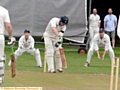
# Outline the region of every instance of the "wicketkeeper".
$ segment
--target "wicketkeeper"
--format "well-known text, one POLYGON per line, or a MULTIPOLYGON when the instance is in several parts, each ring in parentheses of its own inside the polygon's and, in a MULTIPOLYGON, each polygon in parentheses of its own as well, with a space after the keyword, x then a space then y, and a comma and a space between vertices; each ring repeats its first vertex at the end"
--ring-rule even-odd
POLYGON ((15 43, 15 39, 16 38, 12 37, 12 26, 10 22, 9 11, 3 7, 1 5, 0 8, 0 85, 3 83, 4 79, 4 72, 5 58, 4 47, 5 49, 5 37, 4 36, 5 26, 8 32, 9 40, 8 44, 11 45, 13 45, 15 43))
MULTIPOLYGON (((25 52, 30 53, 30 54, 35 56, 36 62, 38 67, 42 67, 41 57, 39 49, 35 49, 34 46, 34 42, 35 42, 33 37, 30 35, 30 31, 28 30, 24 30, 24 35, 21 36, 19 40, 19 44, 18 42, 19 46, 17 50, 16 50, 14 54, 15 54, 15 62, 19 56, 20 56, 25 52)), ((8 64, 10 67, 11 65, 11 59, 8 64)))
POLYGON ((56 68, 59 72, 60 72, 64 71, 62 69, 61 57, 60 59, 59 45, 60 43, 58 42, 61 42, 61 37, 63 36, 66 29, 66 25, 67 25, 69 20, 67 16, 63 16, 60 18, 55 17, 50 20, 48 24, 44 33, 44 40, 46 53, 46 57, 48 68, 48 72, 51 73, 56 73, 55 69, 54 68, 54 56, 55 54, 56 68))
MULTIPOLYGON (((92 56, 95 51, 97 54, 98 59, 104 60, 104 58, 107 52, 109 53, 110 59, 111 60, 115 57, 114 52, 111 46, 110 39, 108 35, 104 33, 104 29, 102 27, 99 31, 99 33, 94 36, 93 41, 87 55, 87 59, 85 65, 83 66, 87 67, 90 66, 90 61, 92 56), (103 55, 101 57, 99 51, 99 47, 103 47, 104 49, 103 55)), ((116 66, 114 61, 114 63, 115 68, 116 66)))

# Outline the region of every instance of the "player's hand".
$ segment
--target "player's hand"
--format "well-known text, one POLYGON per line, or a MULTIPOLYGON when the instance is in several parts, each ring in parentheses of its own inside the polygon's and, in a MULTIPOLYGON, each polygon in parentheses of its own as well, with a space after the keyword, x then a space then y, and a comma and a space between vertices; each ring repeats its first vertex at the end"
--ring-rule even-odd
POLYGON ((98 55, 98 59, 101 59, 100 55, 98 55))
POLYGON ((55 45, 55 47, 59 47, 59 46, 61 43, 60 42, 56 42, 55 45))
POLYGON ((104 56, 103 55, 101 60, 104 60, 104 56))
POLYGON ((60 47, 58 46, 62 45, 63 39, 61 36, 58 36, 57 40, 59 40, 55 43, 55 47, 60 47))
POLYGON ((63 35, 63 33, 61 32, 59 32, 59 36, 62 37, 63 35))
POLYGON ((23 45, 18 48, 22 49, 25 49, 23 45))
POLYGON ((24 43, 24 46, 25 48, 29 48, 29 44, 28 43, 24 43))
POLYGON ((11 37, 10 39, 9 37, 9 40, 7 44, 12 46, 13 45, 14 45, 16 40, 15 37, 11 37))

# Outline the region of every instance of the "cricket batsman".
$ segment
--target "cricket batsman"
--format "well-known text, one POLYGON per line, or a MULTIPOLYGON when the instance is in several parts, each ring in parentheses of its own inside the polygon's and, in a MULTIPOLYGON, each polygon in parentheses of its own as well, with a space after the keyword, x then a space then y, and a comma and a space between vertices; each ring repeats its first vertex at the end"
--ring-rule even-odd
MULTIPOLYGON (((42 67, 41 57, 39 49, 35 49, 34 46, 34 42, 35 42, 33 37, 30 35, 30 31, 28 30, 24 30, 24 35, 21 36, 19 40, 19 44, 18 42, 19 46, 17 50, 16 50, 14 54, 15 54, 15 62, 19 56, 20 56, 25 52, 30 53, 30 54, 35 56, 36 61, 36 65, 39 67, 42 67)), ((8 66, 11 66, 11 59, 8 64, 8 66)))
MULTIPOLYGON (((92 56, 94 52, 94 50, 97 54, 98 59, 104 60, 104 58, 107 52, 109 53, 110 58, 111 62, 113 57, 114 58, 115 57, 114 52, 111 45, 109 36, 106 34, 105 33, 103 28, 102 27, 99 31, 99 33, 94 36, 92 44, 89 50, 87 55, 87 59, 85 65, 83 66, 87 67, 90 66, 90 61, 92 56), (103 47, 104 49, 103 55, 101 57, 99 51, 99 47, 103 47)), ((114 63, 114 67, 116 67, 115 62, 114 63)))
POLYGON ((4 51, 5 45, 5 38, 4 36, 5 26, 8 32, 9 40, 8 44, 11 45, 15 44, 15 39, 12 35, 12 26, 10 22, 9 11, 3 7, 1 5, 0 8, 0 51, 1 49, 0 54, 0 85, 3 84, 4 80, 4 73, 5 59, 5 55, 4 51))
POLYGON ((54 68, 54 55, 55 57, 56 64, 56 68, 59 72, 63 72, 62 68, 62 64, 60 56, 59 48, 60 47, 56 45, 60 44, 57 42, 61 42, 60 41, 63 36, 66 29, 66 25, 68 25, 68 22, 69 20, 67 16, 63 16, 59 18, 55 17, 50 20, 47 26, 43 35, 44 35, 44 39, 46 54, 46 59, 48 67, 48 72, 51 73, 56 73, 56 72, 54 68))

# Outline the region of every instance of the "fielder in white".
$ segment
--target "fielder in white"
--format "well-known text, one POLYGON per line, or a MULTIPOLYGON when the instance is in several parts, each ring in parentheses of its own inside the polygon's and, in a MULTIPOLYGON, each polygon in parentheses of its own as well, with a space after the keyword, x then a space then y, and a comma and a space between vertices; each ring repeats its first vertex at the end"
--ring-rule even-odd
POLYGON ((90 46, 92 42, 92 40, 93 38, 96 33, 99 33, 99 30, 101 23, 100 17, 97 13, 97 9, 95 8, 94 7, 93 12, 90 16, 89 19, 89 26, 90 40, 90 46))
MULTIPOLYGON (((30 53, 30 54, 35 56, 36 62, 38 64, 36 64, 38 67, 42 67, 41 57, 39 49, 35 49, 34 46, 34 42, 35 42, 33 37, 30 35, 30 31, 28 30, 24 30, 24 35, 21 36, 19 40, 19 46, 17 50, 16 50, 14 54, 15 54, 15 62, 17 60, 18 56, 20 56, 25 52, 30 53)), ((11 66, 11 59, 8 64, 8 66, 11 66)))
POLYGON ((50 20, 48 24, 44 33, 44 40, 46 53, 46 57, 48 68, 48 72, 51 73, 56 73, 55 69, 54 68, 54 56, 55 54, 56 68, 59 72, 62 72, 62 64, 60 56, 59 47, 60 46, 56 47, 56 42, 57 44, 63 35, 66 29, 66 25, 67 25, 69 20, 67 16, 63 16, 60 18, 55 17, 50 20))
MULTIPOLYGON (((94 52, 95 51, 96 51, 98 59, 104 60, 104 58, 107 52, 109 53, 110 59, 111 61, 113 57, 114 58, 115 57, 114 52, 110 43, 110 38, 106 33, 105 35, 104 30, 102 27, 99 31, 99 33, 94 36, 93 41, 87 55, 87 59, 85 65, 83 66, 88 67, 90 65, 90 61, 92 56, 94 52), (104 49, 104 51, 102 57, 100 56, 99 51, 99 47, 103 47, 104 49)), ((115 63, 114 64, 116 67, 115 63)))
POLYGON ((1 6, 0 7, 0 85, 3 83, 4 79, 4 72, 5 58, 4 47, 5 49, 5 37, 4 36, 5 26, 6 28, 7 29, 10 41, 7 43, 10 45, 14 44, 12 43, 15 42, 15 38, 13 37, 12 36, 12 26, 10 22, 10 19, 8 10, 1 6))

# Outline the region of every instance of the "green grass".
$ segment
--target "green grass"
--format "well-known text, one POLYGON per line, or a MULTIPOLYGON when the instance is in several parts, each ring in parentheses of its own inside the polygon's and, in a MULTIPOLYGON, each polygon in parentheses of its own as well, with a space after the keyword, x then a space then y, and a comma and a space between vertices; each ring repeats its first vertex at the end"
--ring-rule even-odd
MULTIPOLYGON (((108 90, 109 88, 110 79, 111 67, 111 63, 108 54, 105 56, 105 60, 102 61, 102 60, 97 59, 97 55, 94 53, 93 58, 92 56, 90 67, 84 67, 85 61, 86 63, 86 58, 87 54, 78 54, 77 51, 80 48, 78 47, 66 46, 64 47, 66 52, 65 53, 67 61, 68 67, 67 69, 63 69, 64 72, 63 73, 59 73, 57 72, 56 74, 46 73, 43 72, 43 68, 38 68, 36 65, 35 57, 27 53, 25 53, 21 56, 18 59, 16 65, 17 63, 17 74, 15 78, 11 78, 11 67, 7 66, 8 62, 10 59, 10 48, 6 48, 5 51, 7 58, 7 60, 5 66, 5 80, 3 85, 0 86, 5 86, 26 86, 39 86, 43 87, 43 90, 108 90), (74 52, 67 52, 70 50, 74 50, 74 52)), ((114 49, 116 57, 120 57, 120 51, 119 47, 117 47, 114 49)), ((44 59, 44 51, 45 50, 41 49, 41 53, 42 63, 44 65, 43 63, 44 59)), ((37 45, 34 47, 39 48, 37 47, 44 48, 44 46, 42 45, 37 45)), ((104 53, 103 52, 103 49, 100 49, 100 54, 104 53)), ((120 71, 119 73, 119 82, 120 80, 120 71)), ((120 82, 119 85, 119 90, 120 90, 120 82)))

